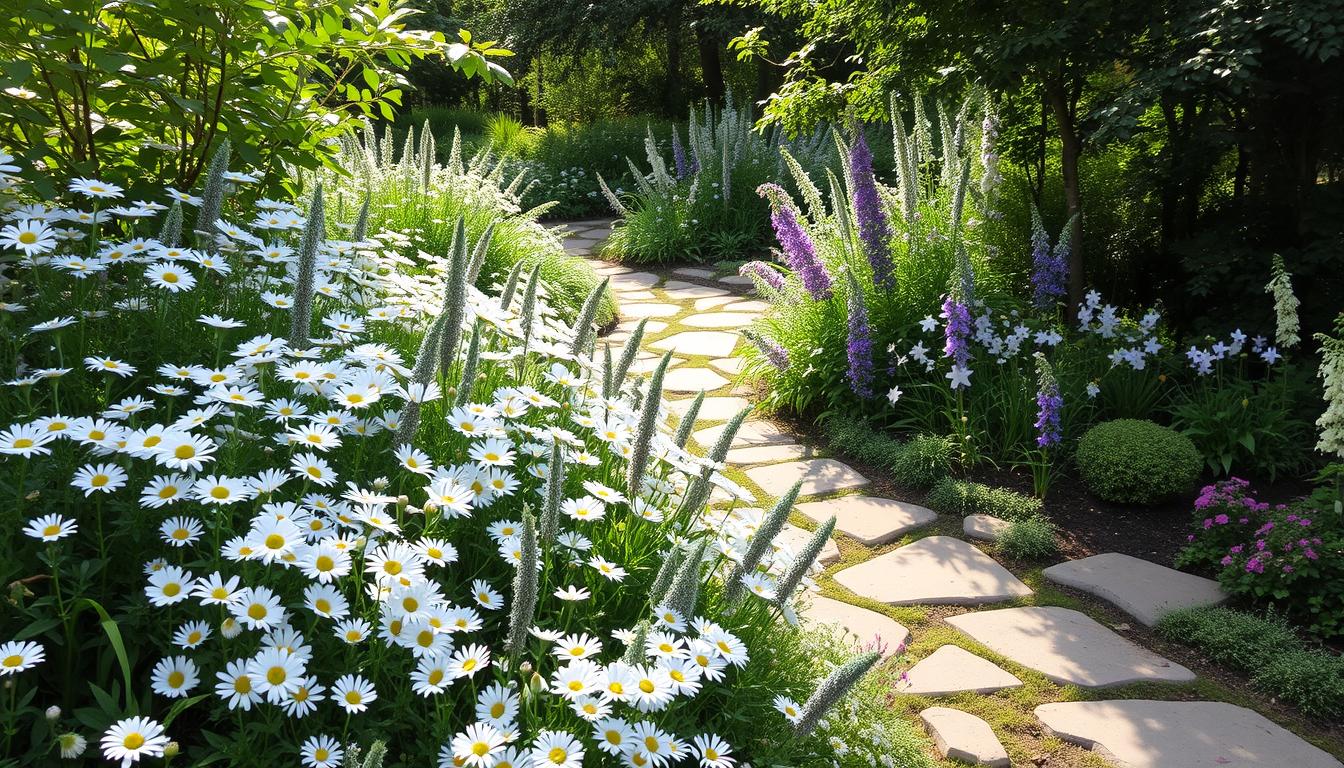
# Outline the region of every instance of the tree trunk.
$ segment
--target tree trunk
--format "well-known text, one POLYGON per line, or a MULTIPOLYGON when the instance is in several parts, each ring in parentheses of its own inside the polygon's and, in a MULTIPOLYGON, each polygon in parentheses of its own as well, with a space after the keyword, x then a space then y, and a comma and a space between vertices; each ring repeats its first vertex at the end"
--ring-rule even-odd
POLYGON ((696 31, 698 52, 704 82, 708 99, 716 106, 723 106, 725 93, 725 85, 720 56, 720 47, 718 37, 702 24, 698 26, 696 31))
POLYGON ((755 101, 759 104, 765 103, 776 90, 782 81, 783 69, 759 57, 756 60, 756 74, 755 101))
POLYGON ((1184 145, 1179 128, 1174 100, 1169 92, 1165 91, 1160 95, 1160 107, 1167 135, 1165 149, 1166 161, 1160 188, 1160 219, 1159 252, 1166 255, 1169 251, 1171 243, 1177 239, 1177 216, 1179 192, 1178 177, 1184 151, 1184 145))
POLYGON ((683 105, 681 74, 682 50, 682 20, 683 14, 681 6, 677 5, 666 19, 667 77, 664 111, 667 116, 676 117, 681 114, 683 105))
POLYGON ((1086 285, 1083 258, 1082 197, 1079 174, 1079 164, 1082 148, 1076 125, 1076 103, 1066 89, 1063 75, 1047 77, 1044 84, 1046 97, 1056 121, 1061 145, 1061 169, 1066 205, 1066 212, 1071 222, 1071 240, 1068 261, 1069 273, 1068 277, 1069 309, 1071 318, 1082 300, 1086 285))

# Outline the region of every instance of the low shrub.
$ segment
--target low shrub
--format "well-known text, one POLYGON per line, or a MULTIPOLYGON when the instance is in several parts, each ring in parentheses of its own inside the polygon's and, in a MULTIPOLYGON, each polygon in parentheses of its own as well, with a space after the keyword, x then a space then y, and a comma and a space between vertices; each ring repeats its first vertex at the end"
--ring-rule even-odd
POLYGON ((824 422, 824 431, 828 441, 832 447, 862 462, 887 469, 898 484, 913 489, 927 488, 944 478, 952 468, 953 452, 951 442, 939 436, 917 435, 906 442, 873 429, 861 420, 834 414, 824 422))
POLYGON ((1309 717, 1336 720, 1344 716, 1344 660, 1336 654, 1321 650, 1298 649, 1272 658, 1252 677, 1252 685, 1259 690, 1297 708, 1309 717))
POLYGON ((1048 559, 1058 553, 1055 525, 1043 517, 1031 517, 1013 521, 1002 533, 997 542, 1000 552, 1013 559, 1031 561, 1048 559))
POLYGON ((1335 654, 1316 649, 1309 649, 1286 621, 1273 613, 1258 614, 1225 607, 1202 607, 1174 611, 1163 617, 1157 626, 1158 633, 1168 640, 1193 646, 1211 660, 1236 671, 1251 675, 1251 684, 1260 691, 1294 707, 1311 717, 1337 719, 1344 715, 1344 660, 1335 654))
POLYGON ((1161 618, 1156 629, 1164 638, 1196 647, 1210 660, 1238 671, 1249 672, 1263 668, 1274 658, 1301 647, 1301 640, 1284 619, 1272 613, 1253 613, 1225 607, 1199 607, 1172 611, 1161 618))
POLYGON ((1145 420, 1120 419, 1093 426, 1079 442, 1075 457, 1081 478, 1088 489, 1101 499, 1125 504, 1148 504, 1187 491, 1196 481, 1204 463, 1203 458, 1190 439, 1173 430, 1145 420))
POLYGON ((1042 503, 1040 499, 1007 489, 966 480, 944 478, 931 488, 926 500, 928 506, 938 512, 965 517, 974 514, 983 514, 1010 521, 1022 521, 1042 517, 1042 503))

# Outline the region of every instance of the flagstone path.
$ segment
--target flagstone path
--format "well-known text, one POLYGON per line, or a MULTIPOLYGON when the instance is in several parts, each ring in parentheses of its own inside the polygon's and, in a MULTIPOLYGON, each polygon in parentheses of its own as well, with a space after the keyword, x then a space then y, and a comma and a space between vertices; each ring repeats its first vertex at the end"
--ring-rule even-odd
MULTIPOLYGON (((901 662, 909 666, 893 696, 958 706, 926 706, 918 715, 940 755, 978 765, 1100 765, 1173 768, 1201 766, 1291 766, 1344 768, 1336 758, 1251 710, 1222 702, 1196 701, 1193 689, 1172 702, 1125 698, 1084 702, 1114 687, 1137 682, 1171 686, 1190 685, 1194 672, 1124 637, 1125 621, 1101 622, 1083 612, 1055 605, 1036 605, 1037 591, 1057 583, 1098 597, 1147 626, 1175 607, 1218 604, 1226 598, 1214 582, 1123 555, 1105 554, 1061 564, 1019 578, 969 540, 993 540, 999 531, 995 521, 948 522, 922 505, 868 494, 872 479, 771 421, 749 416, 732 443, 727 474, 757 497, 740 502, 719 491, 712 499, 729 516, 769 504, 801 478, 803 485, 791 522, 774 544, 796 551, 820 523, 835 515, 837 532, 820 557, 822 594, 811 596, 802 618, 810 623, 839 625, 855 643, 891 657, 915 645, 901 662), (1000 732, 968 708, 985 715, 1016 706, 1011 697, 1024 686, 1050 694, 1027 718, 1039 726, 993 717, 1016 727, 1000 732), (924 648, 889 612, 913 610, 935 638, 952 638, 924 648), (1092 751, 1059 763, 1038 753, 1070 747, 1042 746, 1041 733, 1092 751)), ((674 354, 665 382, 672 412, 682 417, 695 393, 706 392, 692 439, 705 451, 720 437, 726 421, 751 403, 733 380, 744 363, 732 353, 746 342, 740 332, 770 307, 751 297, 750 281, 702 267, 676 267, 669 275, 600 260, 600 248, 613 223, 602 219, 560 225, 568 253, 589 258, 598 273, 608 277, 619 304, 620 323, 605 339, 617 352, 641 319, 649 318, 635 372, 651 372, 664 350, 674 354)))

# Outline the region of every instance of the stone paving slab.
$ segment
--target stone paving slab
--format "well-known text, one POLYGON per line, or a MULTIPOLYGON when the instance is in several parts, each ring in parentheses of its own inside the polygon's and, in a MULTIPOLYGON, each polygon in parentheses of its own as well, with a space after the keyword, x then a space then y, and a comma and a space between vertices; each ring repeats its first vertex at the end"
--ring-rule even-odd
MULTIPOLYGON (((610 341, 624 344, 632 335, 639 322, 626 320, 618 324, 613 332, 604 337, 610 341)), ((668 323, 652 320, 645 325, 645 335, 659 333, 668 327, 668 323)))
MULTIPOLYGON (((794 437, 768 422, 748 420, 742 424, 733 439, 732 447, 786 444, 793 441, 794 437)), ((692 436, 701 446, 709 447, 716 443, 724 428, 724 424, 695 431, 692 436)))
POLYGON ((746 475, 767 493, 776 496, 784 495, 797 481, 802 480, 799 496, 826 494, 868 485, 868 479, 849 466, 834 459, 823 458, 760 466, 746 470, 746 475))
MULTIPOLYGON (((751 402, 744 398, 728 396, 705 397, 698 412, 697 420, 714 421, 726 421, 742 410, 751 406, 751 402)), ((686 414, 693 401, 693 397, 688 399, 672 400, 667 402, 669 409, 680 416, 686 414)))
POLYGON ((713 270, 705 268, 693 267, 680 267, 672 270, 674 274, 698 278, 707 279, 713 278, 714 274, 713 270))
POLYGON ((819 595, 810 595, 801 612, 803 620, 812 625, 836 624, 848 632, 858 647, 870 646, 886 657, 896 654, 909 643, 910 633, 906 628, 891 618, 871 610, 819 595))
POLYGON ((683 320, 682 324, 690 327, 711 328, 739 328, 748 326, 759 316, 754 313, 721 312, 692 315, 683 320))
POLYGON ((1059 606, 1012 608, 964 614, 948 618, 947 622, 994 651, 1059 683, 1092 688, 1106 687, 1144 681, 1187 682, 1195 679, 1194 672, 1135 644, 1080 612, 1059 606))
POLYGON ((717 279, 721 283, 730 285, 747 286, 751 286, 753 283, 750 277, 739 275, 729 275, 717 279))
POLYGON ((963 534, 972 539, 991 542, 996 541, 1011 524, 1010 522, 993 516, 981 514, 972 514, 963 519, 963 534))
POLYGON ((759 464, 810 457, 814 455, 814 449, 796 444, 784 444, 780 445, 763 445, 730 449, 726 457, 727 461, 732 464, 745 465, 759 464))
POLYGON ((683 367, 666 373, 663 382, 663 387, 665 391, 677 393, 697 393, 701 391, 711 391, 716 390, 728 384, 728 380, 708 368, 692 367, 683 367))
POLYGON ((722 295, 720 296, 712 296, 704 298, 699 298, 694 301, 694 310, 701 311, 733 302, 737 297, 729 295, 722 295))
POLYGON ((889 499, 863 496, 846 496, 835 499, 802 503, 797 505, 798 510, 819 523, 833 515, 837 517, 837 529, 858 540, 866 546, 879 546, 893 541, 906 532, 926 525, 937 519, 937 513, 918 505, 889 499))
POLYGON ((1084 746, 1124 768, 1340 768, 1341 761, 1252 710, 1221 702, 1183 701, 1119 700, 1107 701, 1049 703, 1037 707, 1034 712, 1048 732, 1066 741, 1084 746))
POLYGON ((678 280, 670 280, 662 286, 665 293, 671 299, 682 301, 715 297, 721 297, 729 293, 724 289, 696 284, 678 280))
MULTIPOLYGON (((812 536, 812 532, 797 526, 787 523, 776 538, 775 543, 786 547, 796 555, 800 553, 812 536)), ((840 552, 836 543, 832 540, 828 540, 824 546, 817 560, 821 565, 826 566, 838 561, 840 557, 840 552)))
POLYGON ((1165 614, 1177 609, 1222 604, 1229 597, 1215 581, 1120 553, 1105 553, 1044 568, 1043 575, 1052 582, 1079 589, 1111 602, 1146 626, 1154 626, 1165 614))
POLYGON ((932 707, 921 712, 920 717, 925 727, 933 739, 939 754, 948 759, 991 768, 1010 768, 1010 761, 1006 751, 987 723, 979 717, 960 710, 942 707, 932 707))
POLYGON ((930 536, 836 573, 836 581, 857 594, 883 603, 903 605, 924 603, 970 605, 999 602, 1029 595, 1033 592, 1011 573, 973 545, 951 536, 930 536))
POLYGON ((619 311, 622 316, 634 318, 667 317, 675 315, 681 312, 682 308, 676 304, 656 303, 637 303, 624 303, 620 305, 619 311))
POLYGON ((650 288, 658 284, 661 279, 657 274, 646 272, 633 272, 612 275, 610 285, 615 290, 634 290, 650 288))
POLYGON ((709 361, 712 366, 727 374, 734 375, 741 373, 746 363, 745 359, 741 358, 717 358, 709 361))
POLYGON ((983 694, 1022 686, 1021 680, 992 662, 954 645, 942 646, 910 668, 896 689, 902 693, 915 695, 942 696, 965 692, 983 694))
POLYGON ((653 292, 648 290, 638 290, 622 291, 618 289, 617 294, 622 301, 640 302, 653 301, 657 298, 653 292))
MULTIPOLYGON (((636 374, 650 373, 658 367, 661 357, 651 357, 653 358, 638 359, 631 365, 629 371, 636 374)), ((674 357, 669 362, 668 372, 684 361, 683 361, 674 357)), ((620 348, 613 349, 613 357, 615 357, 620 348)))
POLYGON ((721 331, 684 331, 652 343, 650 347, 660 350, 668 350, 689 355, 701 355, 713 357, 723 357, 729 355, 740 340, 738 334, 721 331))
POLYGON ((593 266, 594 271, 600 275, 614 275, 630 273, 634 271, 632 268, 622 265, 616 264, 608 264, 601 262, 590 262, 593 266))

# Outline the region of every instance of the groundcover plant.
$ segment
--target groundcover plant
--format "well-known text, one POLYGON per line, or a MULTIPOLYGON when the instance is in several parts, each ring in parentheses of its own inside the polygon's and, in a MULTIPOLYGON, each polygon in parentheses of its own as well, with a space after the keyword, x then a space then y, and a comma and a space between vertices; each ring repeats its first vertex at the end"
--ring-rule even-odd
POLYGON ((880 727, 856 727, 853 703, 827 714, 877 658, 871 652, 848 661, 815 651, 792 624, 791 596, 806 580, 820 541, 797 553, 773 544, 794 494, 769 511, 707 506, 713 488, 746 502, 751 495, 719 473, 733 430, 704 458, 685 450, 689 429, 671 430, 661 395, 662 364, 651 378, 628 377, 640 335, 614 353, 594 340, 595 289, 574 322, 558 321, 536 272, 515 267, 490 295, 470 284, 485 250, 458 223, 446 253, 408 250, 409 234, 368 230, 367 210, 338 222, 319 185, 302 207, 267 199, 245 207, 230 195, 253 177, 228 170, 228 149, 216 155, 202 191, 167 190, 165 202, 124 201, 116 184, 80 178, 61 201, 32 201, 14 166, 0 162, 11 201, 0 236, 6 281, 3 364, 11 376, 2 407, 4 600, 0 607, 4 758, 25 765, 84 762, 335 766, 361 744, 391 765, 500 767, 877 764, 885 741, 880 727))

